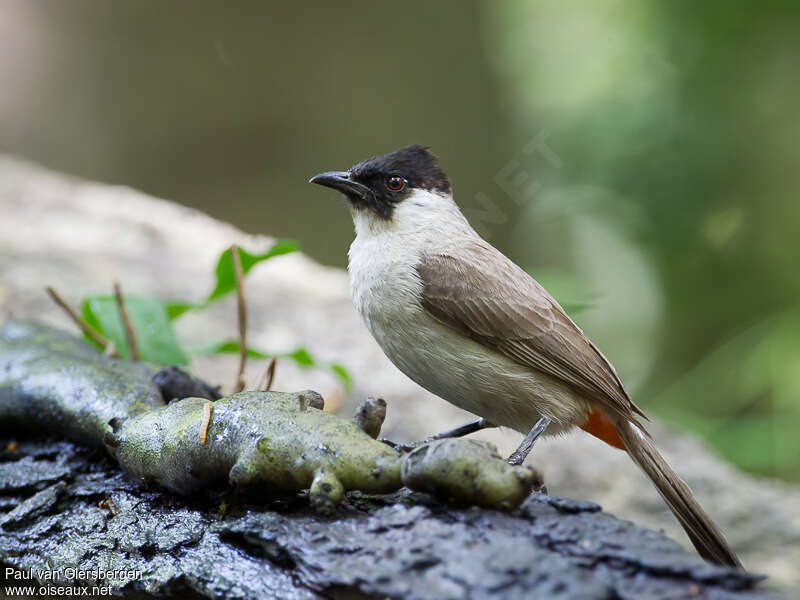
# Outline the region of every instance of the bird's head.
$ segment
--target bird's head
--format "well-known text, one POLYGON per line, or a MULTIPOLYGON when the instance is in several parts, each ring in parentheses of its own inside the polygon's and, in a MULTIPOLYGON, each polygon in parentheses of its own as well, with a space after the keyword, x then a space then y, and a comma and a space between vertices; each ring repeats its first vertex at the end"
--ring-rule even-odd
POLYGON ((374 157, 357 164, 346 171, 332 171, 319 174, 311 178, 310 182, 332 188, 343 193, 350 203, 355 213, 367 212, 371 218, 391 222, 396 212, 397 208, 407 203, 416 203, 419 208, 428 203, 435 197, 442 198, 451 196, 451 187, 447 175, 439 168, 436 157, 424 146, 412 145, 385 155, 374 157))

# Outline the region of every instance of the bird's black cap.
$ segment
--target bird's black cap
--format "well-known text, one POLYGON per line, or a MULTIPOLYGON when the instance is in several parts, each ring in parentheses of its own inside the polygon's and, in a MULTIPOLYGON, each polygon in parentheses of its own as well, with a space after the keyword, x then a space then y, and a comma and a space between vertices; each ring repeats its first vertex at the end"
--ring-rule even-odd
POLYGON ((339 190, 355 205, 371 208, 383 219, 390 219, 395 206, 409 195, 415 189, 424 189, 441 193, 450 193, 451 187, 447 175, 439 168, 437 158, 425 147, 418 145, 412 145, 384 155, 371 158, 355 165, 349 171, 334 171, 322 173, 311 178, 310 182, 339 190))
POLYGON ((448 177, 440 168, 436 156, 426 147, 419 145, 411 145, 387 154, 368 159, 350 168, 351 177, 356 180, 368 179, 376 175, 389 176, 399 176, 406 179, 410 188, 421 188, 446 193, 450 192, 451 187, 448 177))

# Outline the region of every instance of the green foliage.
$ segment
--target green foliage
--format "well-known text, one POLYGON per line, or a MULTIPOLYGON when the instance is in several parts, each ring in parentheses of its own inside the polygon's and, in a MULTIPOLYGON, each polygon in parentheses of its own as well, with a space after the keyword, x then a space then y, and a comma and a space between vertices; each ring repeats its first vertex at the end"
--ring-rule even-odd
POLYGON ((186 312, 196 307, 196 305, 189 303, 176 301, 176 302, 167 303, 165 306, 168 316, 169 320, 171 321, 177 318, 182 315, 186 312))
MULTIPOLYGON (((142 360, 149 362, 174 365, 188 365, 188 357, 181 347, 171 325, 167 311, 162 303, 155 299, 132 296, 124 296, 125 306, 136 335, 137 343, 142 360)), ((84 299, 81 306, 82 315, 85 321, 112 341, 120 355, 126 358, 131 358, 125 332, 117 305, 113 296, 91 296, 84 299)))
MULTIPOLYGON (((231 340, 211 343, 187 350, 182 348, 172 326, 172 321, 191 310, 201 310, 235 290, 236 283, 231 252, 228 248, 221 255, 215 268, 216 282, 214 289, 202 302, 177 301, 165 304, 155 299, 132 296, 124 296, 125 306, 134 329, 141 359, 147 362, 175 365, 188 365, 190 355, 238 354, 240 350, 239 341, 231 340)), ((130 359, 129 348, 119 309, 113 296, 104 296, 91 296, 84 299, 81 308, 83 317, 86 322, 113 342, 120 355, 130 359)), ((330 370, 348 390, 352 387, 352 380, 347 370, 339 363, 322 363, 314 359, 306 349, 301 347, 288 352, 269 352, 248 348, 247 353, 248 358, 265 359, 272 357, 290 359, 303 368, 324 368, 330 370)), ((299 250, 297 244, 287 240, 279 240, 267 251, 261 254, 254 254, 238 248, 245 277, 258 263, 299 250)))
MULTIPOLYGON (((603 278, 587 330, 614 363, 642 408, 698 433, 729 460, 746 469, 800 481, 800 438, 790 425, 800 423, 800 323, 786 314, 800 299, 797 174, 800 153, 796 118, 800 89, 792 72, 800 43, 797 3, 649 3, 621 0, 610 14, 605 3, 583 3, 579 11, 568 3, 512 1, 485 3, 489 55, 493 61, 511 122, 525 139, 546 142, 534 152, 518 151, 504 172, 508 154, 496 153, 492 163, 506 184, 529 193, 517 214, 513 195, 489 194, 508 214, 508 222, 491 231, 514 257, 533 266, 550 265, 603 278), (628 246, 654 285, 648 290, 630 274, 630 262, 619 260, 589 223, 600 223, 628 246), (624 298, 631 312, 627 319, 618 301, 605 302, 608 293, 624 298), (611 324, 599 338, 596 323, 611 324)), ((477 163, 447 156, 468 175, 477 163)), ((540 279, 565 306, 573 298, 540 279)), ((459 189, 464 190, 463 174, 451 173, 459 189)))
MULTIPOLYGON (((289 352, 273 352, 258 350, 248 347, 247 354, 248 358, 265 359, 273 357, 290 359, 299 366, 305 368, 315 367, 328 369, 340 380, 347 390, 352 387, 352 380, 347 370, 341 365, 337 363, 325 363, 315 360, 305 348, 301 347, 289 352)), ((204 355, 237 354, 241 351, 238 340, 227 340, 190 348, 189 353, 193 355, 204 355)))
MULTIPOLYGON (((203 308, 235 290, 235 274, 230 249, 226 249, 221 255, 217 262, 215 270, 216 278, 216 286, 205 300, 199 303, 194 303, 183 301, 172 302, 167 305, 167 311, 170 319, 175 319, 190 310, 203 308)), ((297 251, 299 247, 296 243, 290 240, 279 240, 266 252, 258 255, 252 254, 240 248, 238 249, 243 273, 245 277, 253 267, 259 263, 275 257, 297 251)))
POLYGON ((351 390, 353 386, 353 382, 351 377, 349 373, 346 368, 342 365, 338 363, 329 363, 328 366, 331 370, 342 382, 346 390, 351 390))
POLYGON ((711 352, 659 396, 654 403, 658 415, 687 426, 699 434, 734 463, 743 468, 764 474, 795 478, 800 477, 800 438, 797 434, 797 424, 800 420, 800 348, 797 344, 797 337, 800 332, 800 311, 793 308, 750 325, 711 352))

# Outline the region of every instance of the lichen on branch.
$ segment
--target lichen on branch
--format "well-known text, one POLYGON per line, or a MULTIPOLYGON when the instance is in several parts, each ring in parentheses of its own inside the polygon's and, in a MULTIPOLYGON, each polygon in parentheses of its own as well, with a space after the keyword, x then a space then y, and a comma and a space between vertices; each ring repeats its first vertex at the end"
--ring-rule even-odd
POLYGON ((307 489, 313 506, 324 511, 342 501, 347 490, 358 490, 369 493, 388 493, 404 486, 433 494, 442 500, 508 510, 515 508, 529 494, 535 478, 532 469, 507 465, 490 444, 468 440, 439 440, 404 455, 376 439, 386 410, 381 401, 367 400, 352 421, 323 411, 323 398, 314 392, 244 392, 216 400, 210 413, 207 398, 186 398, 166 404, 158 384, 161 367, 106 358, 75 337, 35 323, 13 321, 0 328, 0 422, 11 420, 30 427, 37 427, 93 445, 105 445, 123 470, 183 496, 222 484, 272 496, 307 489))

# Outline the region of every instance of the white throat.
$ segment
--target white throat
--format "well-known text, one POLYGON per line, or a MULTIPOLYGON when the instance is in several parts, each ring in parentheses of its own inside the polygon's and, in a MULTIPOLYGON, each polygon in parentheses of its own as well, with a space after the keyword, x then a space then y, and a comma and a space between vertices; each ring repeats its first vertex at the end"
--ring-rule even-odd
POLYGON ((380 236, 390 236, 411 237, 420 241, 431 239, 437 235, 444 235, 470 232, 474 233, 453 199, 452 194, 435 192, 423 189, 416 189, 406 198, 394 206, 393 213, 389 219, 383 219, 372 210, 366 207, 352 206, 351 211, 354 223, 357 240, 380 236))

